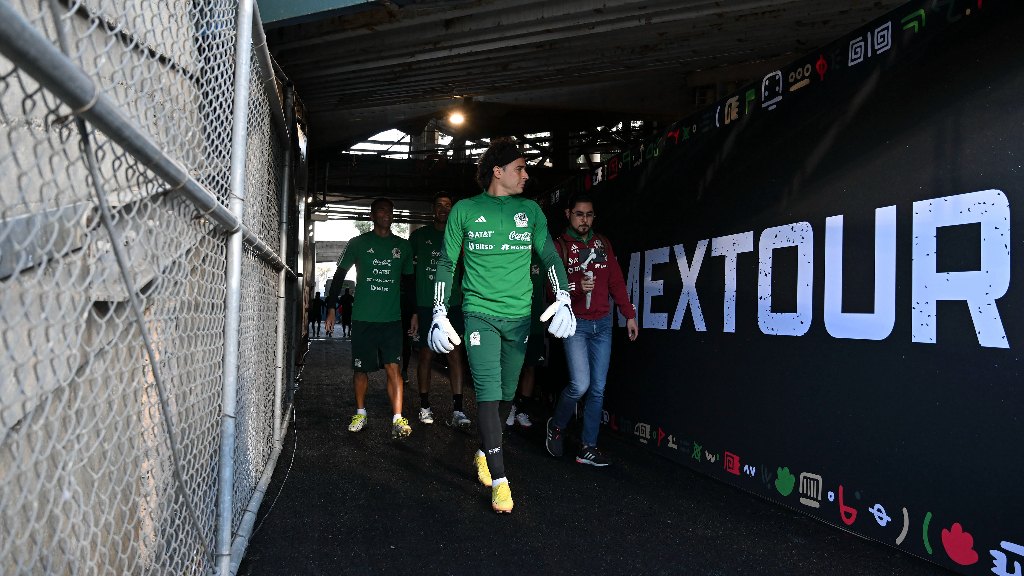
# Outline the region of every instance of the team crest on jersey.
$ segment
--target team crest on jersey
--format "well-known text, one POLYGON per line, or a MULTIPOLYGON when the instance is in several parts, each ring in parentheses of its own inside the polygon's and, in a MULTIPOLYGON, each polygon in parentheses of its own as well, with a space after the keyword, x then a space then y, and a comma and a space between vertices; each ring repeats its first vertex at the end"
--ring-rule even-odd
POLYGON ((395 247, 394 249, 393 247, 392 254, 393 258, 401 258, 401 251, 399 248, 395 247))
POLYGON ((481 337, 479 331, 475 331, 470 334, 470 346, 479 346, 481 343, 481 337))
POLYGON ((357 359, 359 358, 355 359, 354 360, 354 366, 357 368, 361 368, 362 366, 362 364, 361 359, 357 359))
POLYGON ((527 227, 529 222, 528 218, 524 212, 519 213, 515 214, 514 219, 516 227, 527 227))

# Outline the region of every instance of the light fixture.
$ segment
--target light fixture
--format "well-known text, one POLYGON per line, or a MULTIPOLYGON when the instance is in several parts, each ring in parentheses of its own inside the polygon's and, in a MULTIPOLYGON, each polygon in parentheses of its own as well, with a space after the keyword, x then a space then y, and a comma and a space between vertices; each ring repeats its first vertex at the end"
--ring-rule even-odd
POLYGON ((449 115, 448 120, 452 125, 458 126, 463 124, 465 120, 465 116, 459 111, 454 111, 449 115))

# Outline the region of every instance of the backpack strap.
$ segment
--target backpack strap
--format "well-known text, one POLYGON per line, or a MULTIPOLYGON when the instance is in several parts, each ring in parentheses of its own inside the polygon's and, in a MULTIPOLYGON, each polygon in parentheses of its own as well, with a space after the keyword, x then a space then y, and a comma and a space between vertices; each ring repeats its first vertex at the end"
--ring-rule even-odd
POLYGON ((555 240, 556 250, 561 258, 566 271, 568 271, 568 252, 566 244, 564 238, 560 234, 555 240))

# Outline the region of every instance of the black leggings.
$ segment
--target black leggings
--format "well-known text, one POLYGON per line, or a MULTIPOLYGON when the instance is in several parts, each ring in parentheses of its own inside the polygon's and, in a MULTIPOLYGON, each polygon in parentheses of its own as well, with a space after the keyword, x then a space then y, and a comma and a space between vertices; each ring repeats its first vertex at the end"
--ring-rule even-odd
POLYGON ((500 478, 505 477, 502 449, 502 440, 503 420, 500 414, 507 414, 510 409, 511 402, 501 401, 484 401, 478 403, 478 413, 479 429, 482 443, 481 448, 486 457, 488 468, 492 478, 500 478))

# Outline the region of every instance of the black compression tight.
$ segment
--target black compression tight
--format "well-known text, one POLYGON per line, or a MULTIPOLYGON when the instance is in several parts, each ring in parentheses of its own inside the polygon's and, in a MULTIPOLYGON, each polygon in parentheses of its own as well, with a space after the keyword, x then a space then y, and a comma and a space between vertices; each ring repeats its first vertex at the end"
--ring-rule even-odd
POLYGON ((481 448, 486 457, 488 468, 492 478, 500 478, 505 477, 502 448, 502 425, 503 419, 500 414, 507 414, 510 409, 510 402, 500 401, 486 401, 478 403, 478 411, 479 429, 482 443, 481 448))

